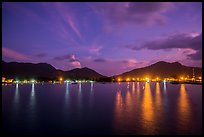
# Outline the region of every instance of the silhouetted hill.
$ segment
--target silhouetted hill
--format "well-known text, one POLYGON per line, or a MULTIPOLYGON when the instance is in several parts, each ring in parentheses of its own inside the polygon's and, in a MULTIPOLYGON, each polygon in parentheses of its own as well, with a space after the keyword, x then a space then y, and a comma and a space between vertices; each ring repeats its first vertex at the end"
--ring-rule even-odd
MULTIPOLYGON (((89 79, 103 81, 111 81, 111 78, 104 76, 89 68, 78 68, 67 71, 58 70, 53 67, 52 65, 45 63, 40 63, 36 64, 30 63, 23 63, 13 62, 7 63, 3 61, 2 62, 2 76, 9 78, 32 78, 49 79, 53 79, 53 78, 57 79, 60 77, 68 78, 73 79, 89 79)), ((178 62, 169 63, 169 62, 160 61, 156 63, 142 68, 138 68, 121 74, 113 76, 114 77, 119 77, 123 78, 132 77, 138 77, 142 78, 145 77, 154 78, 158 77, 162 78, 169 77, 178 77, 185 76, 189 75, 189 77, 192 77, 193 72, 193 68, 196 76, 201 76, 202 74, 202 70, 201 68, 184 66, 178 62)))
POLYGON ((74 78, 78 78, 93 79, 97 79, 102 77, 104 76, 100 74, 93 70, 86 67, 82 68, 79 68, 73 69, 69 71, 65 71, 64 74, 66 77, 74 78))
POLYGON ((45 63, 40 63, 36 64, 30 63, 24 63, 12 62, 8 63, 4 61, 2 61, 2 76, 9 78, 17 78, 15 77, 22 78, 48 78, 52 79, 53 78, 57 78, 61 76, 65 78, 70 78, 77 79, 75 78, 90 79, 97 79, 104 76, 91 69, 87 68, 78 68, 67 71, 58 70, 53 67, 52 65, 45 63))
POLYGON ((36 64, 30 63, 23 63, 13 62, 7 63, 3 61, 2 62, 2 76, 9 77, 13 77, 11 78, 18 77, 30 77, 28 78, 37 77, 47 77, 52 75, 56 70, 52 65, 45 63, 40 63, 36 64))
POLYGON ((192 77, 193 73, 193 68, 196 76, 201 76, 202 74, 202 69, 197 67, 192 67, 185 66, 179 63, 180 62, 175 62, 171 63, 163 61, 160 61, 156 63, 142 68, 138 68, 130 71, 128 72, 123 73, 119 75, 115 75, 114 77, 124 77, 122 78, 131 77, 141 77, 139 78, 145 77, 154 78, 159 77, 163 78, 168 77, 178 77, 185 76, 189 75, 189 77, 192 77))

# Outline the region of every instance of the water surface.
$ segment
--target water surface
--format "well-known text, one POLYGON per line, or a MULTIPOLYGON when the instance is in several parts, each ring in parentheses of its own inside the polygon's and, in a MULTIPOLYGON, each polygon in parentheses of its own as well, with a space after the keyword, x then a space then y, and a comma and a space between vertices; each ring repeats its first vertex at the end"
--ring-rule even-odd
POLYGON ((87 134, 171 134, 202 134, 202 85, 189 85, 185 84, 177 85, 173 85, 169 83, 161 83, 125 82, 123 83, 105 83, 107 84, 97 83, 66 84, 15 84, 2 86, 2 126, 3 134, 28 134, 51 135, 87 134))

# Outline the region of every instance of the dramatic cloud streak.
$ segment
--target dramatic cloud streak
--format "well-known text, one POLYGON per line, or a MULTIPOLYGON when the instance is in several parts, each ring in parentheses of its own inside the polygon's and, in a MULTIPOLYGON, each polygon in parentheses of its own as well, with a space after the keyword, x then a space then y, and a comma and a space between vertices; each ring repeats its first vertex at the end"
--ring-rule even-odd
POLYGON ((77 35, 80 39, 82 37, 80 32, 75 22, 71 16, 70 15, 70 11, 67 10, 66 6, 63 5, 63 3, 55 3, 56 8, 65 22, 69 24, 69 25, 72 29, 77 35))

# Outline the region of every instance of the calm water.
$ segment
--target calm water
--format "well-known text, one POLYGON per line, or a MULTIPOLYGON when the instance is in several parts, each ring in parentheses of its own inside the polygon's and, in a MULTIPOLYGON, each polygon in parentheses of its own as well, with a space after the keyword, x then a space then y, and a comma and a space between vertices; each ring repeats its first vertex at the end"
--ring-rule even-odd
POLYGON ((167 83, 143 83, 131 82, 129 83, 109 83, 105 84, 97 83, 67 84, 30 84, 6 85, 2 86, 2 129, 4 134, 40 134, 51 135, 74 134, 202 134, 202 85, 188 85, 184 84, 178 85, 174 85, 167 83))

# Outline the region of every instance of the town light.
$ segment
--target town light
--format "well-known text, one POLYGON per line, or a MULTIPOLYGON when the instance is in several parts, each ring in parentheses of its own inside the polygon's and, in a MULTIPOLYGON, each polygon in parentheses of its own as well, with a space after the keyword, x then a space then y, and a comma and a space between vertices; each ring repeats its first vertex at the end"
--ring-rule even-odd
POLYGON ((127 78, 126 81, 130 81, 130 78, 127 78))
POLYGON ((135 80, 135 78, 132 78, 132 80, 135 80))
POLYGON ((32 83, 36 82, 34 81, 36 80, 31 80, 32 83))
POLYGON ((61 81, 64 79, 61 77, 58 79, 61 81))
POLYGON ((167 80, 163 80, 164 84, 166 81, 167 80))
POLYGON ((147 77, 146 76, 146 81, 149 82, 149 78, 147 77))

